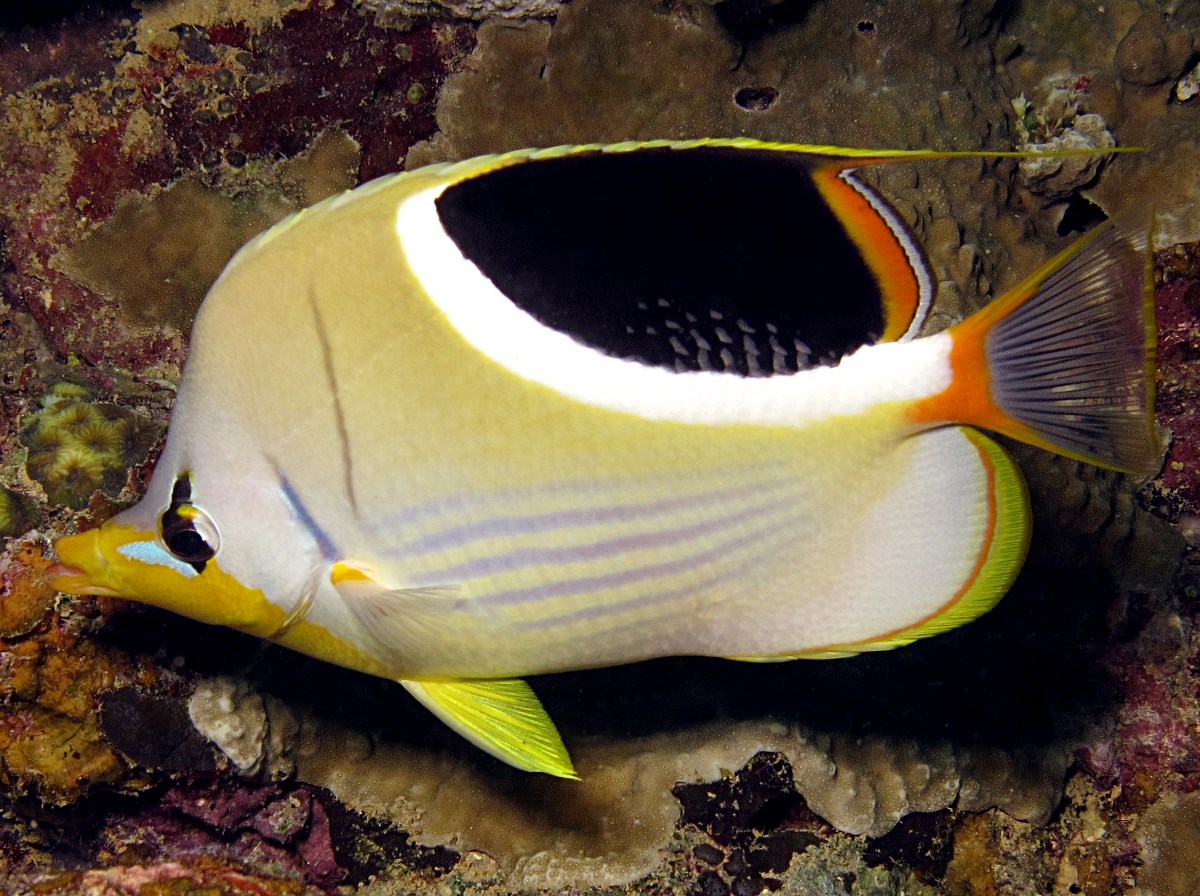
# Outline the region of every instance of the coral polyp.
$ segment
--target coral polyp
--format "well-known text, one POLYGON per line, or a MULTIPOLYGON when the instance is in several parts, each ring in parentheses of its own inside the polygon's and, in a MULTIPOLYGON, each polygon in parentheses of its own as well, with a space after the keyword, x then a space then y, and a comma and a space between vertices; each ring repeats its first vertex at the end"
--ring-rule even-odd
POLYGON ((36 519, 36 504, 24 495, 5 486, 0 485, 0 537, 7 537, 18 535, 32 527, 36 519))
POLYGON ((159 427, 115 405, 92 402, 90 393, 82 387, 69 383, 60 383, 51 387, 40 399, 41 408, 21 433, 21 441, 29 449, 26 464, 28 475, 40 484, 52 505, 82 510, 95 492, 100 491, 114 498, 124 486, 129 468, 144 459, 159 436, 159 427))
POLYGON ((110 421, 99 418, 79 425, 74 434, 80 448, 98 456, 109 456, 124 455, 126 447, 125 431, 127 428, 122 421, 110 421))

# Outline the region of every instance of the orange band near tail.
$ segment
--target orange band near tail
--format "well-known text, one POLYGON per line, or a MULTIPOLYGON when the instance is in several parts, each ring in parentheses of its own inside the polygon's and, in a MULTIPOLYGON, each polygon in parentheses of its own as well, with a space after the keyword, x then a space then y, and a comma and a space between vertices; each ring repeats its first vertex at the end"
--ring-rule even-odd
POLYGON ((987 356, 986 339, 991 328, 1032 296, 1041 280, 1036 273, 1001 298, 947 331, 952 340, 950 359, 952 377, 950 385, 941 392, 914 404, 909 410, 909 418, 915 423, 925 426, 954 422, 965 423, 1004 434, 1025 442, 1055 449, 1041 440, 1032 428, 1015 419, 997 406, 992 396, 992 373, 987 356))
POLYGON ((1154 475, 1162 459, 1153 416, 1154 327, 1152 294, 1146 280, 1146 230, 1108 221, 1072 245, 996 301, 948 331, 951 338, 951 384, 940 393, 915 403, 907 413, 916 426, 966 422, 1072 458, 1144 476, 1154 475))

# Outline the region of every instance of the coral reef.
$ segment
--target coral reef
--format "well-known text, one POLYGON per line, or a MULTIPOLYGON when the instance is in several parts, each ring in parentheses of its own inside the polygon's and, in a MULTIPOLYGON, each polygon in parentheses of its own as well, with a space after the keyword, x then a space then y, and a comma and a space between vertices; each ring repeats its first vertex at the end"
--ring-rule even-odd
POLYGON ((145 785, 106 740, 96 709, 97 696, 120 681, 153 680, 150 670, 139 672, 136 663, 121 651, 98 643, 93 637, 88 619, 77 611, 67 616, 53 610, 54 592, 41 579, 50 562, 36 545, 25 542, 6 558, 0 577, 3 629, 0 645, 0 779, 9 795, 34 795, 49 804, 68 804, 98 785, 136 789, 145 785))
POLYGON ((42 574, 49 564, 37 546, 30 542, 14 542, 7 548, 4 565, 0 569, 0 591, 4 598, 0 606, 0 638, 18 639, 28 634, 38 627, 55 602, 55 592, 40 580, 42 574))
POLYGON ((1097 154, 1061 156, 1053 154, 1065 150, 1094 150, 1114 147, 1117 143, 1100 115, 1083 111, 1087 106, 1090 78, 1069 76, 1065 79, 1056 78, 1039 86, 1038 94, 1032 104, 1023 94, 1013 101, 1021 149, 1032 152, 1046 153, 1045 157, 1021 159, 1019 166, 1023 185, 1045 204, 1062 203, 1065 212, 1067 201, 1096 180, 1101 167, 1111 156, 1097 154))
POLYGON ((265 699, 244 684, 229 677, 220 677, 199 682, 188 703, 188 716, 196 730, 221 750, 241 774, 251 776, 264 775, 269 778, 288 778, 295 772, 295 762, 289 753, 299 731, 298 725, 285 705, 275 699, 265 699))
MULTIPOLYGON (((1196 349, 1200 344, 1200 243, 1177 245, 1160 253, 1157 260, 1162 274, 1157 305, 1160 335, 1157 411, 1160 421, 1173 434, 1172 451, 1162 474, 1162 483, 1174 498, 1175 514, 1200 511, 1200 417, 1200 352, 1196 349)), ((1193 537, 1193 548, 1198 540, 1193 537)))
POLYGON ((218 863, 206 868, 202 862, 185 866, 175 861, 153 865, 124 865, 76 873, 63 873, 39 882, 38 893, 42 896, 74 896, 83 892, 91 896, 130 896, 134 894, 203 894, 207 896, 238 896, 251 892, 259 896, 298 896, 306 889, 298 881, 285 881, 235 872, 218 863))
POLYGON ((550 18, 559 13, 564 5, 563 0, 361 0, 365 8, 375 11, 383 21, 403 20, 415 16, 443 13, 458 17, 477 19, 493 19, 550 18))
POLYGON ((438 3, 439 10, 476 20, 416 17, 423 0, 180 0, 153 4, 97 3, 69 21, 47 12, 0 31, 0 529, 0 891, 60 893, 401 893, 508 894, 544 888, 617 893, 1086 894, 1191 894, 1197 830, 1200 494, 1200 142, 1194 91, 1200 6, 1135 0, 1025 4, 938 0, 915 15, 902 4, 793 0, 780 3, 601 0, 438 3), (240 241, 295 208, 394 168, 523 145, 700 134, 882 146, 987 149, 1074 142, 1147 148, 1055 167, 966 160, 895 166, 866 173, 923 239, 940 289, 930 331, 956 320, 1014 282, 1091 221, 1141 202, 1158 212, 1159 413, 1169 451, 1162 476, 1149 485, 1014 446, 1029 479, 1037 527, 1029 561, 1012 594, 979 623, 906 650, 833 663, 760 666, 681 659, 549 678, 535 683, 578 758, 581 784, 529 779, 475 753, 435 726, 396 687, 115 601, 59 599, 45 587, 46 537, 98 522, 136 498, 165 423, 198 299, 240 241))
POLYGON ((36 504, 25 495, 6 486, 0 485, 0 537, 10 537, 22 534, 32 527, 36 519, 36 504))
POLYGON ((327 889, 338 885, 346 875, 334 856, 329 819, 320 801, 307 788, 221 783, 214 785, 183 786, 170 790, 158 804, 141 815, 111 819, 101 836, 101 849, 128 848, 124 845, 134 840, 145 854, 167 855, 181 861, 215 853, 246 863, 246 870, 280 879, 295 879, 327 889))
POLYGON ((1135 836, 1142 847, 1142 860, 1144 864, 1137 876, 1137 885, 1132 892, 1138 896, 1163 896, 1195 892, 1200 888, 1200 861, 1196 853, 1196 844, 1200 842, 1200 793, 1193 792, 1186 794, 1169 794, 1150 807, 1138 823, 1135 836))
POLYGON ((396 743, 368 743, 349 732, 310 721, 308 756, 300 760, 300 777, 326 787, 348 804, 370 814, 393 817, 425 843, 442 843, 462 852, 485 852, 522 885, 532 888, 562 887, 579 880, 608 885, 631 882, 651 870, 671 838, 679 811, 676 798, 715 786, 693 782, 720 780, 721 770, 756 765, 755 755, 768 749, 775 758, 778 787, 839 831, 876 837, 890 833, 905 815, 958 808, 974 812, 998 805, 1012 816, 1043 824, 1060 802, 1070 750, 1012 751, 927 744, 908 739, 806 733, 771 722, 706 725, 681 733, 607 742, 586 740, 576 748, 583 783, 567 786, 548 782, 515 785, 491 767, 475 768, 469 760, 448 761, 396 743), (445 794, 433 802, 427 797, 431 778, 467 796, 461 802, 445 794), (354 745, 339 754, 336 743, 354 745))
POLYGON ((1083 191, 1083 196, 1111 215, 1128 206, 1132 197, 1159 215, 1158 246, 1200 240, 1200 230, 1194 210, 1200 200, 1200 176, 1197 172, 1200 150, 1196 140, 1194 117, 1183 102, 1173 101, 1172 91, 1200 46, 1200 10, 1193 4, 1166 4, 1121 0, 1096 6, 1068 3, 1047 3, 1026 9, 1010 23, 1005 39, 1011 52, 998 71, 1012 86, 1012 94, 1032 96, 1040 85, 1059 83, 1079 86, 1086 99, 1086 112, 1100 115, 1122 145, 1144 147, 1145 151, 1120 158, 1120 177, 1106 178, 1083 191))
MULTIPOLYGON (((115 300, 125 323, 135 330, 163 323, 185 332, 208 289, 237 249, 252 237, 291 213, 356 184, 361 147, 343 131, 333 129, 321 132, 303 153, 280 162, 257 164, 242 174, 247 182, 230 195, 193 177, 180 179, 151 198, 126 193, 109 219, 75 245, 53 256, 50 264, 99 296, 115 300), (146 247, 145 251, 130 251, 130 247, 146 247)), ((229 190, 234 179, 231 175, 224 186, 229 190)))
POLYGON ((39 399, 40 408, 21 432, 20 440, 28 449, 26 468, 29 476, 41 485, 50 503, 80 510, 87 506, 92 495, 100 490, 113 499, 125 488, 130 468, 145 460, 152 446, 158 442, 163 427, 139 417, 115 404, 92 402, 89 390, 69 383, 57 383, 39 399))
POLYGON ((1181 102, 1185 102, 1200 93, 1200 62, 1195 67, 1188 71, 1175 85, 1174 94, 1175 99, 1181 102))
POLYGON ((58 356, 129 370, 146 379, 176 381, 184 347, 178 329, 237 240, 316 194, 295 189, 296 169, 270 163, 301 154, 325 128, 339 127, 361 147, 355 182, 398 168, 409 145, 433 129, 433 103, 448 66, 469 48, 473 33, 465 26, 428 21, 406 30, 379 28, 344 1, 330 8, 314 3, 215 4, 190 0, 156 5, 131 20, 109 12, 86 20, 88 24, 10 39, 0 56, 5 81, 0 113, 0 195, 0 225, 6 236, 8 296, 36 320, 58 356), (195 187, 180 187, 173 207, 168 199, 139 215, 136 194, 152 198, 185 175, 225 198, 223 203, 195 187), (28 62, 53 53, 72 58, 72 70, 59 74, 48 64, 28 62), (132 292, 137 311, 123 319, 109 293, 132 292), (234 223, 235 233, 222 235, 220 226, 197 244, 194 223, 202 224, 234 223), (121 206, 119 220, 83 249, 73 249, 121 206), (139 258, 184 265, 180 271, 147 268, 131 260, 139 258), (76 271, 99 295, 58 268, 76 271), (182 306, 159 293, 183 294, 182 306), (262 187, 285 199, 272 204, 262 187), (330 45, 343 48, 336 58, 325 51, 330 45), (175 239, 175 223, 189 219, 175 239))

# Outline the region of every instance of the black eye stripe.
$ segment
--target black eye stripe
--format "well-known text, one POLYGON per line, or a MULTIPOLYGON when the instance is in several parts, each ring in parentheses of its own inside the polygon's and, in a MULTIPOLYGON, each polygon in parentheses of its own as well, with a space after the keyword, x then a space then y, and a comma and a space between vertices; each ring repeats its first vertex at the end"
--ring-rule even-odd
POLYGON ((188 472, 183 472, 175 482, 172 489, 171 504, 176 505, 189 503, 191 498, 191 474, 188 472))
POLYGON ((178 559, 191 565, 198 573, 203 571, 208 560, 215 555, 219 542, 216 528, 203 510, 190 503, 191 493, 190 473, 184 472, 174 483, 170 505, 160 518, 160 530, 163 542, 169 551, 178 559))

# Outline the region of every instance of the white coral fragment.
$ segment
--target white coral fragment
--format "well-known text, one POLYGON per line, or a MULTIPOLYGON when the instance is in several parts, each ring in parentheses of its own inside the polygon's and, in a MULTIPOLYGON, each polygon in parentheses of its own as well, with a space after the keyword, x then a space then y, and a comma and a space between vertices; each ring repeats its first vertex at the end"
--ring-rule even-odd
POLYGON ((1059 201, 1067 199, 1080 188, 1092 182, 1109 156, 1103 153, 1071 155, 1054 155, 1064 150, 1089 150, 1115 147, 1116 142, 1101 116, 1091 113, 1076 116, 1071 125, 1060 134, 1045 142, 1026 144, 1023 149, 1048 154, 1040 157, 1023 159, 1020 163, 1020 172, 1031 191, 1050 201, 1059 201))
POLYGON ((189 717, 197 730, 210 741, 244 774, 251 776, 263 774, 273 778, 288 777, 294 770, 294 763, 288 752, 299 728, 295 719, 282 703, 259 694, 243 681, 223 676, 199 682, 188 703, 189 717))
POLYGON ((1197 65, 1185 74, 1176 84, 1174 90, 1175 98, 1180 102, 1185 102, 1200 93, 1200 62, 1197 65))

